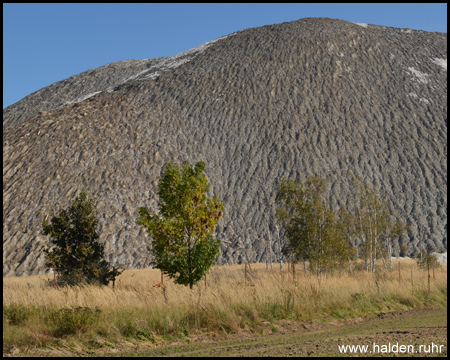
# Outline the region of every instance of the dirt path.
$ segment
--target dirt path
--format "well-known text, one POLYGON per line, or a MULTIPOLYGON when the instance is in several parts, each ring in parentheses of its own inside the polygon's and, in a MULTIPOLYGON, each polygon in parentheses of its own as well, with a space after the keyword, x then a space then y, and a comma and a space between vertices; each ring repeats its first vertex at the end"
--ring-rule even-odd
MULTIPOLYGON (((390 313, 371 320, 350 324, 302 325, 300 329, 290 332, 286 323, 273 324, 280 330, 269 335, 248 337, 239 334, 232 339, 217 341, 196 341, 192 343, 178 344, 166 344, 150 350, 140 350, 119 354, 107 354, 114 356, 377 356, 381 355, 394 356, 447 356, 447 309, 432 309, 390 313), (348 348, 346 353, 342 352, 338 348, 347 345, 360 345, 367 346, 367 352, 359 348, 351 354, 348 348), (405 345, 405 347, 396 349, 394 345, 405 345)), ((295 326, 291 324, 291 330, 295 326)))

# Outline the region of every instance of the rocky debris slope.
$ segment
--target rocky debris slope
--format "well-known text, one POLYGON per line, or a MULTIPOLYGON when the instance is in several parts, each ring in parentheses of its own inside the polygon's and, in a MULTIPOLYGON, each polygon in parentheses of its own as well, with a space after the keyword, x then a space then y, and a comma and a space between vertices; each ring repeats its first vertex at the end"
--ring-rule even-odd
POLYGON ((168 58, 169 57, 144 60, 128 60, 119 62, 111 63, 96 69, 92 69, 64 80, 55 83, 49 86, 35 92, 18 102, 4 109, 3 114, 3 129, 27 119, 35 115, 40 111, 50 111, 59 107, 73 103, 82 101, 103 91, 111 91, 116 87, 127 81, 138 72, 143 72, 168 58))
POLYGON ((48 238, 40 235, 40 213, 54 206, 66 206, 74 199, 78 185, 85 183, 100 196, 97 208, 101 227, 101 241, 105 242, 109 262, 136 268, 147 267, 152 263, 148 252, 150 241, 142 228, 136 225, 138 206, 157 208, 157 181, 167 161, 205 161, 212 192, 225 202, 226 210, 216 233, 228 242, 222 244, 219 264, 243 261, 243 245, 251 261, 265 261, 269 247, 276 257, 279 253, 279 238, 274 216, 276 189, 283 177, 303 179, 310 175, 326 177, 334 204, 345 204, 350 197, 349 171, 363 178, 400 210, 402 218, 412 225, 414 236, 400 239, 407 249, 400 256, 411 256, 422 237, 431 248, 446 250, 447 202, 447 35, 325 19, 303 19, 298 21, 243 30, 173 57, 138 66, 132 74, 133 63, 124 64, 128 72, 114 89, 94 87, 82 92, 83 81, 72 83, 73 97, 41 89, 42 99, 56 99, 48 113, 28 97, 15 104, 27 110, 29 115, 11 117, 11 107, 4 110, 3 163, 3 275, 38 273, 44 271, 42 249, 48 245, 48 238), (80 102, 72 102, 93 90, 101 92, 80 102))

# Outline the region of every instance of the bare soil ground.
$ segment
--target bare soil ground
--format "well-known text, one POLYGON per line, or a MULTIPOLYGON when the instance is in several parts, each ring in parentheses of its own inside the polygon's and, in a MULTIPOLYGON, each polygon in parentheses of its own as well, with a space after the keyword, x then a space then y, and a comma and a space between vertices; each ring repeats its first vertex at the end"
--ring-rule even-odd
POLYGON ((447 308, 443 309, 429 309, 387 313, 370 320, 359 319, 339 323, 335 322, 314 324, 303 324, 286 321, 272 324, 262 324, 266 327, 261 329, 264 335, 235 334, 224 340, 217 340, 201 338, 187 340, 183 343, 167 343, 152 349, 138 349, 124 353, 108 354, 108 356, 245 356, 434 356, 447 357, 447 308), (343 345, 368 345, 367 352, 360 350, 351 353, 348 349, 345 354, 338 349, 343 345), (403 353, 392 347, 392 345, 413 345, 415 349, 403 353), (380 348, 374 348, 375 343, 380 348), (391 351, 387 347, 391 345, 391 351))
POLYGON ((98 351, 80 349, 76 352, 59 350, 51 351, 39 351, 32 353, 3 354, 3 356, 98 356, 134 357, 165 356, 230 356, 234 357, 253 356, 420 356, 447 357, 447 308, 442 309, 428 309, 386 313, 371 319, 356 319, 340 322, 333 321, 321 323, 301 323, 290 321, 280 321, 276 323, 262 323, 260 330, 261 334, 255 335, 246 333, 232 334, 225 339, 212 336, 191 336, 182 340, 160 342, 157 346, 153 343, 123 344, 113 347, 106 352, 104 348, 98 351), (341 346, 368 346, 366 351, 359 348, 355 351, 340 351, 341 346), (393 345, 406 345, 404 352, 398 351, 393 345), (375 343, 379 348, 374 348, 375 343))

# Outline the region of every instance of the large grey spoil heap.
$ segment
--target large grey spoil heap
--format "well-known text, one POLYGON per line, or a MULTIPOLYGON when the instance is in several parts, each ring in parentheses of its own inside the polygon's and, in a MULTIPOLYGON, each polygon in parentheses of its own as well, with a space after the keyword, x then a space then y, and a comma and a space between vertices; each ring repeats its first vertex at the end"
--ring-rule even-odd
POLYGON ((40 234, 40 213, 52 207, 66 206, 74 199, 78 185, 85 183, 100 196, 97 208, 101 226, 101 241, 105 242, 109 261, 135 268, 147 267, 152 262, 148 252, 150 241, 136 222, 138 206, 147 206, 157 210, 157 182, 164 164, 171 160, 205 161, 212 192, 225 202, 224 218, 217 230, 218 236, 230 242, 223 243, 218 263, 233 263, 243 260, 238 238, 243 243, 251 261, 264 261, 269 237, 275 256, 278 252, 278 232, 274 222, 276 188, 284 176, 299 179, 314 175, 328 178, 334 204, 345 204, 350 194, 348 171, 362 177, 401 210, 403 219, 411 224, 414 236, 401 238, 407 248, 400 256, 411 256, 421 238, 437 250, 446 250, 447 198, 447 34, 352 23, 338 20, 312 18, 239 31, 173 57, 148 60, 131 60, 112 64, 77 75, 36 92, 3 111, 3 275, 20 275, 44 272, 42 248, 48 245, 48 238, 40 234))

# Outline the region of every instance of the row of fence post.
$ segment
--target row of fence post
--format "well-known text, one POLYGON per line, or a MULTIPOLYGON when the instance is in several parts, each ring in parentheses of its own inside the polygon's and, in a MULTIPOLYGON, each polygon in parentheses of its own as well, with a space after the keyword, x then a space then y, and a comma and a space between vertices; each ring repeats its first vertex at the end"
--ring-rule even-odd
MULTIPOLYGON (((398 263, 398 280, 400 284, 401 282, 401 271, 400 260, 398 263)), ((433 260, 432 265, 432 270, 433 280, 435 280, 435 263, 433 260)), ((363 261, 361 264, 362 274, 362 279, 364 282, 364 269, 365 265, 363 261)), ((413 282, 413 275, 414 265, 411 270, 411 282, 413 282)), ((428 277, 430 277, 430 268, 428 263, 428 277)))
MULTIPOLYGON (((287 265, 288 282, 290 281, 291 265, 291 264, 288 260, 287 265)), ((361 264, 362 275, 362 279, 364 282, 365 274, 365 265, 364 260, 361 264)), ((398 280, 400 284, 401 282, 401 271, 400 260, 398 263, 398 280)), ((432 270, 433 280, 435 280, 435 263, 433 260, 432 265, 432 270)), ((327 269, 327 265, 326 261, 324 265, 325 275, 325 280, 327 280, 328 273, 327 269)), ((247 280, 247 264, 245 264, 245 268, 244 272, 245 280, 247 280)), ((295 271, 294 264, 292 264, 292 271, 295 278, 295 271)), ((411 270, 411 280, 412 278, 412 271, 414 270, 411 270)), ((205 279, 205 289, 206 287, 206 277, 205 279)), ((280 271, 281 275, 283 272, 281 269, 280 271)))
MULTIPOLYGON (((164 283, 164 275, 161 270, 161 280, 160 284, 156 284, 161 288, 163 296, 166 298, 166 295, 164 283)), ((290 282, 291 262, 287 261, 287 266, 288 282, 290 282)), ((56 279, 56 267, 53 268, 54 273, 54 277, 53 282, 54 288, 59 288, 56 279)), ((245 262, 244 273, 244 280, 246 285, 248 275, 247 264, 245 262)), ((399 285, 401 282, 401 275, 400 260, 398 263, 398 277, 399 285)), ((365 277, 364 273, 365 267, 364 260, 361 264, 362 276, 362 280, 364 283, 364 277, 365 277)), ((433 260, 432 265, 433 280, 435 280, 435 264, 433 260)), ((205 273, 204 277, 204 281, 205 291, 207 288, 207 277, 205 273)), ((325 261, 325 281, 327 278, 327 264, 325 261)), ((295 282, 295 268, 293 263, 292 266, 292 270, 295 282)), ((413 272, 414 266, 411 272, 411 282, 413 282, 413 272)), ((428 264, 428 277, 430 278, 430 270, 428 264)), ((282 268, 280 268, 280 273, 283 274, 282 268)), ((113 287, 114 289, 114 282, 113 287)))
MULTIPOLYGON (((247 285, 248 276, 249 272, 247 267, 249 266, 245 262, 244 269, 244 284, 247 285)), ((165 287, 163 282, 164 276, 163 278, 163 273, 161 270, 161 283, 162 293, 167 301, 165 287)), ((288 282, 290 282, 291 262, 288 261, 287 264, 288 282)), ((398 280, 401 284, 401 273, 400 260, 398 263, 398 280)), ((362 279, 364 283, 365 265, 363 261, 361 265, 362 273, 362 279)), ((205 291, 207 288, 207 277, 205 273, 204 279, 204 283, 205 291)), ((435 278, 435 271, 434 260, 432 264, 433 276, 433 281, 435 278)), ((295 268, 293 263, 292 265, 292 270, 295 283, 295 268)), ((327 263, 325 263, 325 280, 327 280, 327 263)), ((411 283, 413 283, 413 268, 411 271, 411 283)), ((430 284, 428 284, 428 293, 430 290, 430 284)), ((430 278, 429 270, 428 272, 428 278, 430 278)), ((283 272, 281 269, 280 271, 281 275, 283 272)), ((55 283, 56 285, 56 278, 55 283)))

